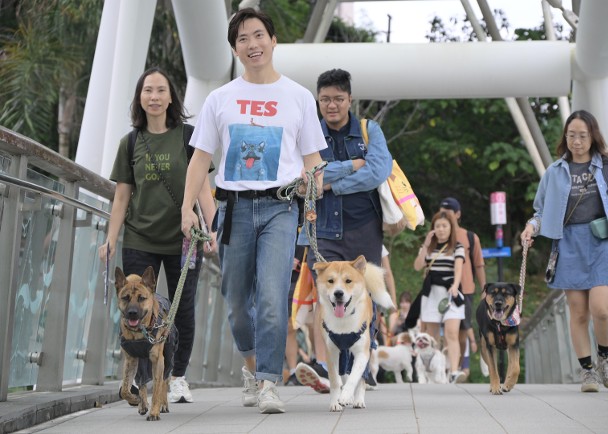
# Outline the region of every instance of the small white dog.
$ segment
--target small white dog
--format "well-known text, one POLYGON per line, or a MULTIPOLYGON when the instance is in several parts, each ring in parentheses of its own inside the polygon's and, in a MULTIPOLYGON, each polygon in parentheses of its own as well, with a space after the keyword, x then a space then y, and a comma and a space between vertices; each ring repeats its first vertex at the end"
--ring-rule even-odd
POLYGON ((437 343, 433 337, 426 333, 419 333, 415 339, 415 350, 417 355, 416 362, 416 367, 418 378, 418 382, 422 384, 430 383, 443 384, 448 384, 446 369, 446 357, 438 348, 437 343))
POLYGON ((412 360, 412 352, 411 343, 407 342, 399 343, 394 346, 379 346, 373 351, 373 355, 370 359, 370 370, 375 380, 379 367, 381 367, 386 371, 394 373, 396 383, 403 383, 402 374, 402 370, 406 371, 407 381, 412 382, 413 371, 412 360))

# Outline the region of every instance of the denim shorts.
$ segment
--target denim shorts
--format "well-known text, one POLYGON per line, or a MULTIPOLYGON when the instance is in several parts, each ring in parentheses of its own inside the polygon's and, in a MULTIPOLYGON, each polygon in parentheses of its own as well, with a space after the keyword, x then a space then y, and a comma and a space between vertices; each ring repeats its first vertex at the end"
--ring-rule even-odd
POLYGON ((563 238, 559 242, 559 254, 554 281, 547 286, 552 289, 575 290, 588 290, 597 286, 608 285, 608 239, 600 240, 592 234, 589 224, 573 224, 565 226, 563 238))

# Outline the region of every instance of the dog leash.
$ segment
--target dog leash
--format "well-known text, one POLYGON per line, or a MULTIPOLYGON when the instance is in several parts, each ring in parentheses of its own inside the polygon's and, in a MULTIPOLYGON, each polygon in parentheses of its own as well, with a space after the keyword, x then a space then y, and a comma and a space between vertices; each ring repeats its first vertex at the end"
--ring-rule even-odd
POLYGON ((278 188, 277 197, 281 200, 292 202, 296 195, 304 198, 304 211, 305 221, 304 225, 307 237, 311 247, 315 255, 317 262, 327 262, 319 252, 318 249, 316 231, 316 200, 321 198, 317 196, 317 187, 315 178, 315 174, 326 166, 328 162, 324 161, 309 171, 306 171, 307 177, 307 182, 302 178, 297 178, 286 186, 278 188), (306 184, 306 193, 302 196, 299 192, 299 186, 306 184))
POLYGON ((182 294, 188 270, 191 257, 199 241, 207 242, 213 239, 201 229, 197 229, 193 226, 190 231, 191 236, 191 240, 186 259, 182 268, 179 280, 169 312, 166 319, 161 324, 153 326, 151 330, 164 328, 165 330, 156 338, 148 333, 148 331, 142 323, 140 326, 141 330, 145 338, 152 344, 162 343, 168 336, 176 315, 182 294))
POLYGON ((522 248, 522 263, 520 269, 519 284, 521 289, 520 291, 517 305, 513 312, 510 316, 506 318, 504 325, 509 326, 518 326, 521 321, 521 314, 523 310, 523 299, 526 271, 527 255, 529 246, 527 241, 524 241, 522 248))

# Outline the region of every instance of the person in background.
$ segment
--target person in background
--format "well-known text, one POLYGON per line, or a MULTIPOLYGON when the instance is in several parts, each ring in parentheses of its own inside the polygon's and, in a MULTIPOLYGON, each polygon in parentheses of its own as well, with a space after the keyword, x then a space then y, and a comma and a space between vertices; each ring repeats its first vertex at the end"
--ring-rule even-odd
POLYGON ((221 151, 221 158, 216 178, 216 198, 219 202, 217 221, 222 278, 221 291, 227 304, 229 322, 235 343, 244 359, 242 404, 246 407, 256 406, 265 414, 285 412, 285 405, 279 396, 277 385, 282 379, 287 330, 288 296, 296 240, 299 209, 297 201, 279 200, 277 190, 314 171, 320 196, 322 192, 323 172, 314 168, 322 162, 319 151, 327 146, 319 125, 314 97, 308 90, 276 71, 273 65, 273 53, 277 43, 274 24, 269 16, 252 8, 245 8, 237 11, 228 24, 228 42, 244 68, 243 74, 209 94, 203 105, 192 140, 196 149, 188 169, 182 211, 182 231, 188 238, 191 227, 199 224, 196 214, 192 212, 192 205, 207 177, 207 169, 215 152, 221 151))
MULTIPOLYGON (((99 257, 103 261, 114 257, 120 230, 124 224, 122 251, 123 270, 126 275, 135 274, 142 275, 148 266, 152 266, 158 279, 160 267, 164 266, 169 298, 172 302, 181 273, 182 244, 183 238, 180 228, 181 218, 180 209, 188 164, 183 131, 186 117, 182 103, 173 84, 165 72, 155 67, 147 70, 138 79, 131 107, 131 119, 133 127, 139 131, 130 157, 128 147, 129 133, 121 139, 110 178, 116 185, 106 243, 99 248, 99 257), (149 164, 162 155, 164 165, 149 164), (157 170, 160 170, 168 186, 161 180, 157 170)), ((169 403, 194 402, 185 375, 192 350, 195 330, 195 298, 202 257, 202 251, 197 255, 194 269, 188 270, 175 320, 179 335, 179 344, 175 356, 170 384, 169 403)), ((209 184, 205 182, 197 196, 206 221, 211 222, 215 213, 215 204, 209 184)), ((215 250, 215 233, 212 240, 206 247, 207 251, 215 250)))
POLYGON ((407 291, 403 291, 399 297, 398 310, 393 312, 389 315, 389 331, 393 337, 400 333, 404 330, 404 324, 411 305, 412 300, 411 293, 407 291))
POLYGON ((566 121, 556 152, 560 157, 548 167, 539 184, 534 201, 535 214, 527 223, 521 235, 522 245, 532 246, 533 237, 541 235, 553 240, 553 250, 559 253, 553 280, 548 283, 548 288, 565 291, 570 314, 570 332, 572 344, 582 370, 581 392, 598 392, 601 384, 608 388, 608 266, 608 239, 597 238, 591 231, 590 222, 608 214, 608 202, 606 168, 608 151, 596 118, 588 111, 580 110, 572 113, 566 121), (597 350, 597 360, 594 368, 589 325, 592 318, 597 350))
MULTIPOLYGON (((321 125, 328 147, 321 151, 321 157, 328 162, 324 174, 323 197, 316 202, 316 231, 318 252, 328 261, 354 260, 360 255, 364 255, 367 261, 381 266, 383 236, 381 207, 377 187, 388 178, 392 169, 392 157, 388 149, 385 137, 378 123, 369 119, 367 127, 369 139, 367 147, 363 138, 359 119, 350 110, 352 102, 350 73, 340 69, 331 69, 320 74, 317 81, 317 97, 322 118, 321 125)), ((309 378, 313 388, 321 382, 327 368, 321 365, 322 372, 300 363, 295 373, 299 378, 309 378)), ((307 257, 311 270, 316 259, 312 249, 307 257)), ((314 332, 316 349, 321 335, 320 324, 314 332)), ((308 244, 310 240, 303 239, 302 243, 308 244)))
POLYGON ((477 344, 474 330, 472 326, 473 312, 473 299, 476 288, 475 279, 482 289, 485 287, 486 282, 485 265, 482 253, 482 249, 479 238, 474 232, 459 226, 462 216, 462 211, 461 206, 458 200, 452 197, 447 197, 440 202, 439 211, 450 213, 454 215, 456 222, 456 235, 457 241, 463 245, 465 250, 465 263, 463 267, 461 284, 463 293, 465 298, 465 318, 461 321, 459 335, 459 339, 461 352, 460 367, 465 374, 464 378, 460 377, 458 382, 463 382, 467 380, 469 371, 468 362, 465 358, 467 344, 469 349, 468 354, 477 352, 477 344))
POLYGON ((424 324, 427 332, 439 343, 441 328, 443 324, 444 336, 448 352, 447 356, 450 372, 449 379, 450 383, 459 382, 464 373, 459 370, 460 352, 460 346, 458 336, 460 324, 465 315, 464 297, 460 285, 464 260, 464 248, 456 239, 456 218, 450 213, 438 212, 432 217, 431 228, 414 262, 414 270, 419 271, 426 268, 426 274, 421 293, 420 319, 424 324), (443 313, 439 311, 440 302, 447 297, 450 299, 448 310, 443 313))

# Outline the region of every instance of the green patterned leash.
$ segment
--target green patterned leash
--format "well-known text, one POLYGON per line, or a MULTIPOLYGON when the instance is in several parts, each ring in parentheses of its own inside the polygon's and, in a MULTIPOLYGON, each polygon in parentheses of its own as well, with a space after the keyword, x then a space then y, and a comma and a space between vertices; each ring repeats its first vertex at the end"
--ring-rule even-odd
POLYGON ((206 242, 210 241, 212 238, 200 229, 197 229, 193 226, 190 231, 191 235, 191 240, 186 259, 182 268, 177 287, 175 292, 173 301, 167 317, 162 323, 157 326, 152 327, 152 330, 162 328, 166 329, 156 338, 149 334, 145 327, 142 325, 142 331, 144 335, 151 344, 156 344, 164 341, 167 337, 173 324, 179 305, 189 266, 190 260, 199 241, 206 242))

